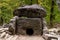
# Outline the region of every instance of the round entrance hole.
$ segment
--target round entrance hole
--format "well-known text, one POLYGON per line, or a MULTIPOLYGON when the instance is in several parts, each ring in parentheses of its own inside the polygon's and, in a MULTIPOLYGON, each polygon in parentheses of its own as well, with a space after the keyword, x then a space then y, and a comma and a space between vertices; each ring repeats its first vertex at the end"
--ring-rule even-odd
POLYGON ((27 30, 26 28, 26 34, 29 35, 33 35, 34 32, 32 28, 28 28, 27 30))

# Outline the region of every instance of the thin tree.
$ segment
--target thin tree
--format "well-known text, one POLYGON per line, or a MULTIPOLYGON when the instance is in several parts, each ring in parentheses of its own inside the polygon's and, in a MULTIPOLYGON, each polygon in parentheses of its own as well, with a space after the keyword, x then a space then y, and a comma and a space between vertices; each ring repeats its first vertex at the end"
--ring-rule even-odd
POLYGON ((51 4, 51 8, 50 19, 50 28, 53 27, 53 21, 55 18, 54 11, 54 7, 55 3, 54 0, 52 0, 51 4))
POLYGON ((0 25, 3 25, 3 17, 0 17, 0 25))

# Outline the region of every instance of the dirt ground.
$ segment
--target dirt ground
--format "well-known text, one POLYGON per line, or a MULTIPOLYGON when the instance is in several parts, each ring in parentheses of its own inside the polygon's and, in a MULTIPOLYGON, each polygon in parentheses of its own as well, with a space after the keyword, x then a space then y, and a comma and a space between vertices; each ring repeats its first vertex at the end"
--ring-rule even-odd
POLYGON ((55 22, 54 27, 60 27, 60 23, 56 23, 55 22))
POLYGON ((0 40, 45 40, 40 36, 25 36, 19 35, 21 36, 13 35, 15 36, 10 36, 10 37, 3 39, 2 37, 0 40))
MULTIPOLYGON (((54 27, 52 28, 56 27, 54 28, 60 28, 60 23, 54 23, 53 25, 54 27)), ((48 25, 47 23, 47 27, 50 28, 51 28, 49 23, 48 25)))

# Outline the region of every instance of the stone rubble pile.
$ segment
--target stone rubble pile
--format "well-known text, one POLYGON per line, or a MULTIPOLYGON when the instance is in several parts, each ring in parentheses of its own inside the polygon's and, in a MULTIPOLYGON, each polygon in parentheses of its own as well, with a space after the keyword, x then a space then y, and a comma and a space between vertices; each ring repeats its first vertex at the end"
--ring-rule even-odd
POLYGON ((43 37, 47 40, 52 40, 52 39, 56 40, 60 40, 60 29, 56 28, 51 28, 53 29, 48 29, 48 33, 43 34, 43 37))

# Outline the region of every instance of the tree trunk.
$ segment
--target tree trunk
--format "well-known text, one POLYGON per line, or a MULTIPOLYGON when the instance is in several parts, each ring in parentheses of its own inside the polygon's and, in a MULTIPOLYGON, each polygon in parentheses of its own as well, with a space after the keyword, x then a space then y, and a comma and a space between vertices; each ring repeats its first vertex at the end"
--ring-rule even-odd
POLYGON ((0 25, 3 25, 3 18, 1 16, 0 21, 0 25))
POLYGON ((50 20, 50 28, 54 27, 53 26, 53 21, 55 17, 54 16, 54 0, 52 0, 51 9, 50 20))

